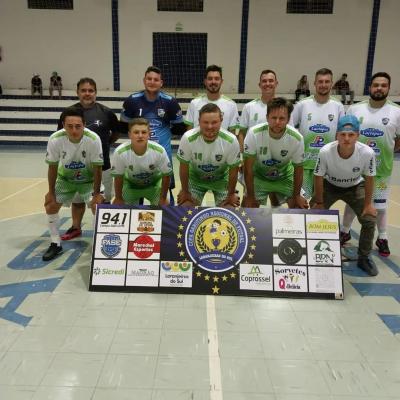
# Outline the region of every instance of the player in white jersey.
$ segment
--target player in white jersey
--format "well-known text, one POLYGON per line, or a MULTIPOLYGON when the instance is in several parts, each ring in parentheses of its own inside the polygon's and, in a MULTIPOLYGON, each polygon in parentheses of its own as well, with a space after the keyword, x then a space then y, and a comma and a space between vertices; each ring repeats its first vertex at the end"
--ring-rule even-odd
POLYGON ((316 71, 314 83, 315 89, 315 94, 296 103, 291 117, 290 124, 296 127, 304 137, 304 164, 303 189, 307 199, 311 198, 313 192, 314 170, 320 149, 326 144, 335 140, 336 131, 338 119, 345 114, 343 104, 331 95, 331 91, 333 83, 333 79, 332 70, 325 68, 316 71))
POLYGON ((293 105, 284 98, 276 98, 268 103, 267 118, 267 123, 257 125, 249 129, 245 139, 244 154, 244 172, 246 188, 246 194, 242 204, 246 207, 258 207, 266 202, 269 194, 274 193, 280 203, 287 202, 290 207, 308 208, 307 202, 301 194, 301 190, 303 175, 303 162, 304 150, 303 137, 297 130, 288 124, 293 105))
POLYGON ((61 118, 64 128, 51 135, 47 146, 46 161, 48 165, 48 180, 49 190, 45 197, 45 207, 51 239, 51 245, 43 256, 43 261, 50 261, 62 252, 58 227, 59 217, 58 213, 62 205, 70 205, 72 200, 89 204, 94 213, 96 204, 100 204, 104 199, 100 192, 103 160, 102 144, 98 135, 85 128, 85 122, 83 110, 72 107, 67 109, 62 113, 61 118))
POLYGON ((378 271, 375 264, 369 257, 371 251, 376 221, 376 210, 372 204, 372 196, 374 184, 374 177, 376 173, 375 156, 373 150, 358 141, 360 124, 354 115, 347 115, 339 118, 337 130, 337 140, 326 145, 320 151, 314 173, 315 187, 315 194, 312 200, 313 208, 328 209, 339 199, 347 203, 356 213, 361 226, 358 254, 358 267, 372 276, 378 275, 378 271))
POLYGON ((191 129, 199 125, 199 112, 202 107, 208 103, 212 103, 217 105, 221 111, 223 116, 222 127, 233 132, 238 128, 239 122, 239 117, 236 103, 231 99, 221 94, 220 92, 223 81, 222 74, 222 68, 216 65, 211 65, 207 67, 205 74, 204 83, 206 90, 206 94, 193 99, 189 105, 184 121, 187 126, 187 129, 191 129))
POLYGON ((166 205, 170 203, 166 199, 170 182, 170 177, 172 173, 172 167, 165 149, 157 143, 149 140, 150 136, 149 122, 143 118, 135 118, 129 125, 129 134, 130 142, 121 144, 115 151, 112 164, 112 176, 114 177, 115 197, 113 204, 129 204, 134 205, 139 204, 140 198, 146 198, 153 205, 166 205))
POLYGON ((200 109, 199 127, 186 132, 180 142, 177 157, 180 162, 180 177, 182 189, 178 196, 178 204, 187 206, 200 205, 208 189, 212 191, 215 199, 215 204, 219 206, 239 206, 239 198, 236 194, 236 188, 238 169, 240 162, 240 151, 238 142, 233 134, 221 128, 222 118, 221 111, 216 104, 207 104, 200 109))
MULTIPOLYGON (((359 140, 366 144, 374 150, 377 162, 377 171, 375 181, 375 187, 373 197, 374 205, 377 210, 377 222, 378 236, 376 243, 380 255, 386 257, 390 255, 390 250, 388 245, 387 226, 387 203, 389 195, 390 179, 392 172, 394 151, 400 147, 400 107, 387 99, 390 88, 391 79, 389 74, 385 72, 378 72, 372 76, 369 89, 370 95, 370 99, 353 105, 348 109, 347 114, 356 116, 360 123, 360 135, 359 140)), ((350 239, 350 227, 355 215, 350 207, 346 207, 344 215, 341 236, 341 242, 344 243, 350 239)))

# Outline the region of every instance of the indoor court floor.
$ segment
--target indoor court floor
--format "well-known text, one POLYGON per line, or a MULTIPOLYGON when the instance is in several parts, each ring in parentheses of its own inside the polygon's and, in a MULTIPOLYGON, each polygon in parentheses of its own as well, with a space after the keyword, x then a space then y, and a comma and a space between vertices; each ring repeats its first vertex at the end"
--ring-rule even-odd
MULTIPOLYGON (((49 244, 42 201, 47 190, 47 167, 44 161, 45 148, 20 150, 4 147, 0 152, 0 399, 5 400, 249 400, 387 400, 400 398, 400 159, 395 161, 389 212, 389 235, 392 254, 388 259, 380 258, 374 249, 373 257, 380 271, 377 277, 368 277, 352 263, 344 263, 345 300, 317 300, 130 293, 96 293, 88 291, 93 223, 89 211, 85 215, 83 237, 64 243, 64 254, 50 263, 43 263, 40 257, 49 244)), ((63 230, 70 226, 69 210, 64 208, 61 213, 63 230)), ((359 227, 356 223, 353 231, 357 235, 359 227)))

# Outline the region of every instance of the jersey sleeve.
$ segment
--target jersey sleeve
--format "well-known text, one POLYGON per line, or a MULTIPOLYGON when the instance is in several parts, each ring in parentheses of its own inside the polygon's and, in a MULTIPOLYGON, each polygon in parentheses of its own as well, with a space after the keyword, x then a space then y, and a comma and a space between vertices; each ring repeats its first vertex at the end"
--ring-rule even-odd
POLYGON ((188 138, 185 134, 181 139, 180 142, 177 154, 177 158, 180 162, 188 164, 190 162, 192 155, 192 153, 188 138))
POLYGON ((301 122, 302 105, 303 104, 299 102, 295 104, 289 123, 289 125, 294 126, 292 127, 298 128, 301 122))
POLYGON ((117 117, 113 111, 109 109, 107 113, 110 124, 110 129, 112 133, 118 133, 122 132, 121 125, 117 117))
POLYGON ((99 137, 96 137, 95 142, 94 140, 93 146, 91 164, 95 166, 101 166, 104 164, 104 160, 102 146, 101 141, 99 137))
POLYGON ((365 154, 365 160, 364 167, 362 173, 362 175, 367 176, 375 176, 376 174, 376 162, 374 150, 368 149, 369 150, 367 154, 365 154))
POLYGON ((296 148, 293 154, 292 161, 294 165, 298 165, 299 166, 303 165, 304 161, 304 141, 302 135, 300 138, 300 141, 297 143, 296 148))
POLYGON ((245 138, 244 143, 244 152, 243 154, 244 158, 252 157, 256 157, 256 139, 253 131, 249 130, 245 138))
POLYGON ((172 166, 165 149, 164 148, 160 158, 160 169, 161 173, 163 176, 172 174, 172 166))
POLYGON ((184 121, 185 124, 193 127, 194 125, 195 103, 194 105, 193 99, 189 104, 184 121))
POLYGON ((248 104, 245 104, 242 111, 239 122, 239 128, 242 130, 247 130, 249 126, 249 117, 250 117, 248 104))
POLYGON ((173 124, 182 123, 183 121, 182 111, 180 106, 178 102, 175 98, 171 98, 169 102, 168 109, 168 117, 171 124, 173 124))
POLYGON ((239 116, 237 106, 235 102, 232 102, 231 105, 231 110, 229 114, 229 118, 228 129, 235 129, 239 127, 239 116))
POLYGON ((56 165, 59 163, 60 159, 60 153, 57 149, 56 142, 55 140, 50 138, 50 139, 47 145, 47 148, 45 160, 47 164, 52 165, 56 165))
POLYGON ((326 152, 325 152, 321 150, 319 153, 314 171, 314 175, 323 177, 326 175, 327 169, 326 156, 326 152))
POLYGON ((132 119, 136 117, 136 110, 135 103, 131 97, 129 97, 124 101, 122 111, 121 109, 120 118, 122 122, 124 122, 128 123, 132 121, 132 119))
POLYGON ((237 140, 236 140, 232 143, 231 150, 227 157, 227 163, 230 168, 233 168, 239 166, 241 162, 240 155, 240 149, 239 144, 237 140))
POLYGON ((111 175, 115 177, 122 176, 124 175, 125 169, 125 164, 122 156, 118 152, 118 148, 114 153, 112 160, 112 162, 111 175))

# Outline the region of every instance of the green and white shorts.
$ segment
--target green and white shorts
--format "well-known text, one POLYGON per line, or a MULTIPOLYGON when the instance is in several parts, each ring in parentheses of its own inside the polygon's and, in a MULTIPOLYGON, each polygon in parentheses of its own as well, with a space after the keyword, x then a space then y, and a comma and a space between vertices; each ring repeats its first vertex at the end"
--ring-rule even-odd
POLYGON ((275 193, 280 205, 287 202, 287 200, 293 196, 293 175, 279 180, 270 180, 262 179, 254 175, 254 187, 255 197, 257 201, 261 204, 266 204, 270 193, 275 193))
POLYGON ((57 203, 63 204, 65 206, 70 206, 72 202, 77 203, 85 203, 89 204, 92 199, 93 186, 93 182, 83 183, 70 182, 64 179, 57 178, 55 188, 56 199, 57 203))
POLYGON ((132 205, 138 205, 141 198, 145 198, 149 201, 151 205, 158 205, 160 197, 161 191, 161 179, 155 185, 149 186, 143 188, 133 187, 128 181, 124 180, 123 185, 122 193, 125 204, 132 205))
POLYGON ((216 206, 220 205, 226 198, 228 194, 227 186, 227 182, 225 181, 212 182, 212 185, 207 185, 207 183, 194 182, 191 180, 189 180, 189 190, 192 196, 193 200, 195 200, 198 205, 202 204, 204 197, 209 190, 213 193, 216 206))
POLYGON ((304 196, 306 199, 310 199, 313 195, 314 189, 314 170, 312 169, 304 169, 303 172, 303 181, 302 188, 304 192, 304 196))
POLYGON ((376 209, 387 209, 390 190, 390 177, 374 176, 374 187, 373 200, 373 204, 376 209))

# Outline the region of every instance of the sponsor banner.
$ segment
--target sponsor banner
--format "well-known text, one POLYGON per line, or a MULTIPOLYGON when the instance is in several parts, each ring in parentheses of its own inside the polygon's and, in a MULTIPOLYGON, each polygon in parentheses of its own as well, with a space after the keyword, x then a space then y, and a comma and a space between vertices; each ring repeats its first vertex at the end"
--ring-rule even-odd
POLYGON ((124 286, 125 279, 126 265, 126 260, 95 260, 93 264, 92 273, 92 285, 109 286, 124 286))
POLYGON ((129 235, 128 248, 128 259, 160 259, 160 244, 161 236, 157 235, 149 235, 145 234, 139 235, 135 234, 133 235, 129 235))
POLYGON ((304 215, 302 214, 282 213, 273 213, 272 216, 272 236, 279 238, 305 238, 305 230, 304 215))
POLYGON ((341 266, 341 260, 340 241, 336 240, 331 240, 322 239, 318 240, 307 240, 308 262, 309 265, 330 266, 341 266))
POLYGON ((160 261, 160 287, 180 287, 191 288, 192 286, 193 266, 193 262, 164 261, 160 261))
POLYGON ((127 263, 126 286, 139 286, 156 287, 158 286, 159 270, 159 261, 135 261, 129 260, 127 263))
POLYGON ((273 239, 274 253, 273 259, 275 264, 296 265, 298 264, 305 265, 307 264, 306 249, 306 241, 301 239, 296 239, 286 238, 284 239, 273 239))
POLYGON ((339 223, 337 215, 311 214, 307 214, 306 219, 307 239, 338 239, 339 235, 339 223))
POLYGON ((162 210, 146 209, 140 209, 138 210, 132 210, 131 215, 131 222, 130 233, 137 233, 141 234, 145 233, 150 234, 161 234, 162 220, 162 210))
POLYGON ((95 258, 99 258, 104 259, 104 258, 111 259, 126 259, 127 254, 128 234, 106 233, 107 234, 102 233, 97 235, 96 239, 95 254, 95 258))
POLYGON ((343 298, 342 281, 342 275, 341 268, 337 267, 308 267, 309 281, 309 291, 315 293, 335 293, 337 298, 343 298))
POLYGON ((130 211, 129 209, 123 209, 119 208, 113 209, 108 209, 102 208, 98 210, 97 228, 97 232, 118 233, 128 233, 129 229, 130 211))
POLYGON ((240 264, 240 289, 252 290, 256 290, 273 291, 272 265, 256 264, 240 264))
POLYGON ((284 292, 308 292, 307 281, 307 267, 297 266, 274 266, 274 285, 275 291, 284 292))

